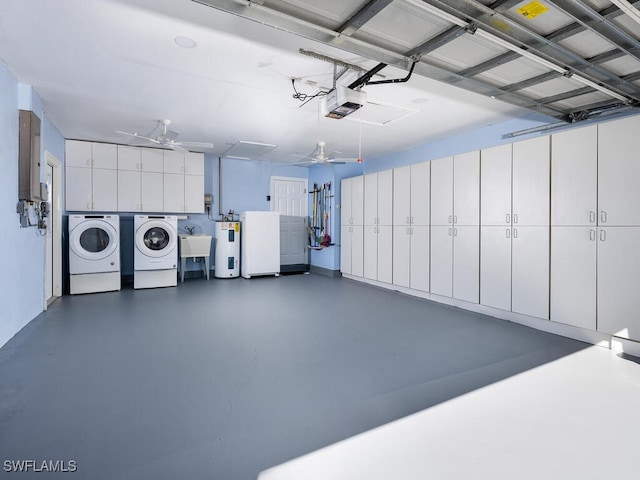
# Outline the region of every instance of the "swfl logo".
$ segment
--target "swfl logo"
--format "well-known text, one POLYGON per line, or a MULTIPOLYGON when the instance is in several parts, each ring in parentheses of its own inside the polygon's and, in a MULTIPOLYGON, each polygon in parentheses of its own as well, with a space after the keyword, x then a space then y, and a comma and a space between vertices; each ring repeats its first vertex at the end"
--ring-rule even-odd
POLYGON ((31 460, 4 460, 4 472, 60 472, 64 473, 75 472, 77 471, 77 462, 74 460, 65 461, 61 460, 45 460, 41 461, 31 460))

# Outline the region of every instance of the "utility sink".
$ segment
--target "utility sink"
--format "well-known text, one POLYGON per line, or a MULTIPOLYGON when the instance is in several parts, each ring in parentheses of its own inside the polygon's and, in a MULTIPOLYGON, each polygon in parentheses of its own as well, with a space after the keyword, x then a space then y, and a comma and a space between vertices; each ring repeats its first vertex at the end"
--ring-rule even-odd
POLYGON ((202 257, 210 255, 210 251, 212 236, 201 234, 185 235, 180 234, 180 257, 202 257))
POLYGON ((203 266, 206 279, 209 280, 209 260, 212 237, 210 235, 198 234, 183 235, 179 235, 180 243, 181 271, 181 281, 184 282, 184 276, 186 268, 186 262, 188 257, 203 257, 204 259, 203 266))

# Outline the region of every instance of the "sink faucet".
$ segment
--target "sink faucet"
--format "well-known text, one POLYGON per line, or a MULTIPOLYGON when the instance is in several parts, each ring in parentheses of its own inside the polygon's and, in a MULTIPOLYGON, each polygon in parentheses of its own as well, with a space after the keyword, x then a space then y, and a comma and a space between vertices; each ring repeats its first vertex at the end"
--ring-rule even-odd
POLYGON ((195 231, 195 226, 185 226, 184 229, 189 233, 187 234, 193 235, 194 229, 195 231))

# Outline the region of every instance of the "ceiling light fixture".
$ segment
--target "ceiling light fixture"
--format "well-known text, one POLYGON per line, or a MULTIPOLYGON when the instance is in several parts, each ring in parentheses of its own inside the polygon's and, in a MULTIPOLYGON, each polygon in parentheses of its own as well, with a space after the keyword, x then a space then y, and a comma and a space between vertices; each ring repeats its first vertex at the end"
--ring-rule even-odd
POLYGON ((182 48, 188 49, 195 48, 197 44, 197 42, 192 38, 185 36, 177 36, 174 40, 176 44, 182 48))

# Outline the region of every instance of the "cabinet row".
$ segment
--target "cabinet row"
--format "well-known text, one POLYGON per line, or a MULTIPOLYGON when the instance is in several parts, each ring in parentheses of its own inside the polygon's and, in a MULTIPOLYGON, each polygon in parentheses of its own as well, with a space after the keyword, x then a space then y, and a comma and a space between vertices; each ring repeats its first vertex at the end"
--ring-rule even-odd
POLYGON ((197 175, 204 175, 204 155, 200 153, 188 152, 122 145, 72 140, 66 140, 65 145, 65 166, 70 167, 103 169, 112 170, 141 171, 161 173, 197 175))
POLYGON ((66 166, 65 171, 66 193, 66 211, 134 212, 202 213, 204 209, 204 176, 133 171, 81 168, 66 166))
POLYGON ((202 213, 204 209, 204 155, 200 153, 185 152, 91 142, 68 140, 66 144, 65 169, 66 211, 114 211, 131 212, 202 213))
POLYGON ((640 340, 640 295, 640 256, 636 253, 640 241, 640 227, 616 227, 530 226, 505 228, 501 226, 345 226, 342 231, 341 270, 345 274, 464 301, 636 340, 640 340))
POLYGON ((347 179, 342 190, 341 225, 473 225, 514 227, 519 226, 640 226, 640 209, 635 207, 640 201, 640 143, 635 132, 640 131, 640 116, 504 145, 347 179))

